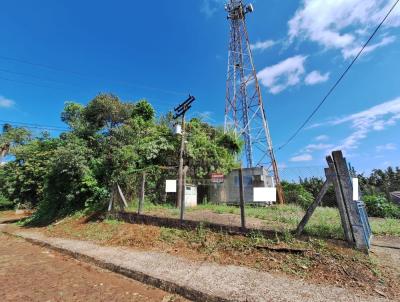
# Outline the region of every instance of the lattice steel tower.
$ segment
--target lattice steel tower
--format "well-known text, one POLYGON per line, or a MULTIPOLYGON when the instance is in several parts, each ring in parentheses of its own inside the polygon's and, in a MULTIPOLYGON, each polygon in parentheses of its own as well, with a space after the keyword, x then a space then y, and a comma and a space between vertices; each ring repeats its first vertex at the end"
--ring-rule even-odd
POLYGON ((243 137, 245 144, 245 150, 247 163, 247 167, 263 166, 274 178, 277 189, 278 201, 284 204, 284 197, 280 181, 279 174, 275 157, 271 138, 256 72, 253 61, 248 34, 246 27, 246 14, 253 12, 253 5, 245 5, 242 0, 229 0, 225 7, 228 14, 228 19, 230 23, 230 35, 226 95, 225 124, 225 131, 233 130, 238 135, 243 137))

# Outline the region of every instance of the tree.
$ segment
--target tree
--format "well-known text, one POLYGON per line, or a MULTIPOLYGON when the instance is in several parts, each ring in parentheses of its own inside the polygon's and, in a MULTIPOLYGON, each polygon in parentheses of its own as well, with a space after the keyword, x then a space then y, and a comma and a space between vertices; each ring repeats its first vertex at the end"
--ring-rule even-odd
MULTIPOLYGON (((115 184, 120 184, 128 198, 135 197, 139 191, 138 185, 141 181, 142 171, 148 171, 146 194, 153 202, 162 202, 163 196, 162 187, 166 177, 176 177, 180 138, 170 130, 174 121, 170 113, 157 119, 154 108, 145 99, 135 103, 123 102, 116 96, 111 94, 99 94, 86 105, 68 102, 61 114, 61 120, 69 126, 70 130, 63 133, 57 138, 44 135, 30 139, 25 129, 7 127, 0 138, 0 145, 13 155, 13 159, 0 169, 0 189, 6 197, 16 203, 28 203, 38 208, 32 222, 47 223, 78 210, 103 208, 115 184)), ((190 168, 188 176, 193 179, 208 178, 211 172, 227 172, 238 165, 236 158, 243 145, 240 139, 231 133, 224 133, 223 129, 214 127, 198 119, 193 119, 187 124, 188 135, 186 163, 190 168)))
POLYGON ((22 145, 16 146, 12 149, 12 153, 14 160, 7 163, 3 167, 0 179, 1 188, 3 195, 15 204, 24 204, 34 206, 43 198, 43 193, 44 181, 48 172, 48 168, 59 142, 58 139, 49 138, 45 136, 41 136, 22 145))
POLYGON ((31 134, 27 129, 18 127, 14 128, 9 124, 5 124, 3 127, 3 131, 1 135, 0 136, 0 162, 10 151, 10 149, 16 146, 26 143, 30 138, 31 134))

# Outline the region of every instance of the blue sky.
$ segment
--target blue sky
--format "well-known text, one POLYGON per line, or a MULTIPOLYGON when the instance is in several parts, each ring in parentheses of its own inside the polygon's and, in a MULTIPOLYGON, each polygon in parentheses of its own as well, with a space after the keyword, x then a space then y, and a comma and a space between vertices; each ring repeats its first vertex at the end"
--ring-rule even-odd
MULTIPOLYGON (((66 101, 86 103, 100 92, 113 92, 128 102, 146 98, 162 113, 184 100, 189 92, 197 97, 191 116, 201 116, 215 124, 222 124, 224 119, 225 88, 228 40, 228 24, 221 0, 131 1, 126 0, 110 1, 43 0, 39 1, 18 0, 4 2, 0 11, 0 120, 61 126, 60 113, 66 101)), ((393 0, 310 0, 304 1, 254 0, 255 12, 248 17, 247 24, 273 139, 275 147, 284 143, 319 102, 346 67, 381 19, 393 0)), ((333 149, 343 149, 347 157, 358 170, 365 171, 390 165, 400 165, 400 78, 398 72, 400 68, 400 10, 399 6, 342 83, 302 133, 286 148, 276 152, 280 167, 308 167, 324 165, 324 156, 333 149)))

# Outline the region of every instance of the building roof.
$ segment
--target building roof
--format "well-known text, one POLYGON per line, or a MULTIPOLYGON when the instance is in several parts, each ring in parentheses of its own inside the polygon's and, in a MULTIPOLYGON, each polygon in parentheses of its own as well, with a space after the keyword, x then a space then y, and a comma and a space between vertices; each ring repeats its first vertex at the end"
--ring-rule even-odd
POLYGON ((400 191, 398 191, 390 193, 391 196, 393 201, 399 204, 400 204, 400 191))

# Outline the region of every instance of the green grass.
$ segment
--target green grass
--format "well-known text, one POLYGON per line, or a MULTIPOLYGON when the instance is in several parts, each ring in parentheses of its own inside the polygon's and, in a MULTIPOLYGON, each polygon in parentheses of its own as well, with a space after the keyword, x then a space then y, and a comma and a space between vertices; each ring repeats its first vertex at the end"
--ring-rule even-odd
POLYGON ((398 219, 391 219, 374 218, 370 219, 371 228, 374 235, 383 235, 396 236, 400 236, 400 220, 398 219))
MULTIPOLYGON (((263 220, 265 225, 270 229, 274 229, 281 232, 294 231, 304 215, 304 210, 299 206, 291 204, 281 206, 263 207, 245 207, 246 216, 263 220)), ((336 208, 318 207, 309 222, 305 229, 306 233, 312 236, 323 238, 343 239, 343 233, 339 212, 336 208)), ((392 219, 370 218, 372 231, 374 235, 383 235, 400 236, 400 219, 392 219)), ((187 213, 207 210, 219 214, 231 214, 240 215, 240 208, 233 206, 206 204, 204 205, 199 205, 195 208, 187 208, 187 213)), ((158 212, 170 216, 175 217, 179 216, 179 210, 171 205, 156 205, 146 202, 144 206, 144 212, 158 212)), ((137 204, 135 204, 129 209, 132 211, 137 211, 137 204)))
MULTIPOLYGON (((146 201, 145 201, 143 205, 143 211, 144 213, 149 212, 163 212, 170 215, 175 217, 180 215, 179 209, 175 208, 173 205, 167 204, 156 204, 146 201)), ((132 201, 127 209, 127 211, 132 212, 137 212, 138 210, 138 201, 132 201)))

